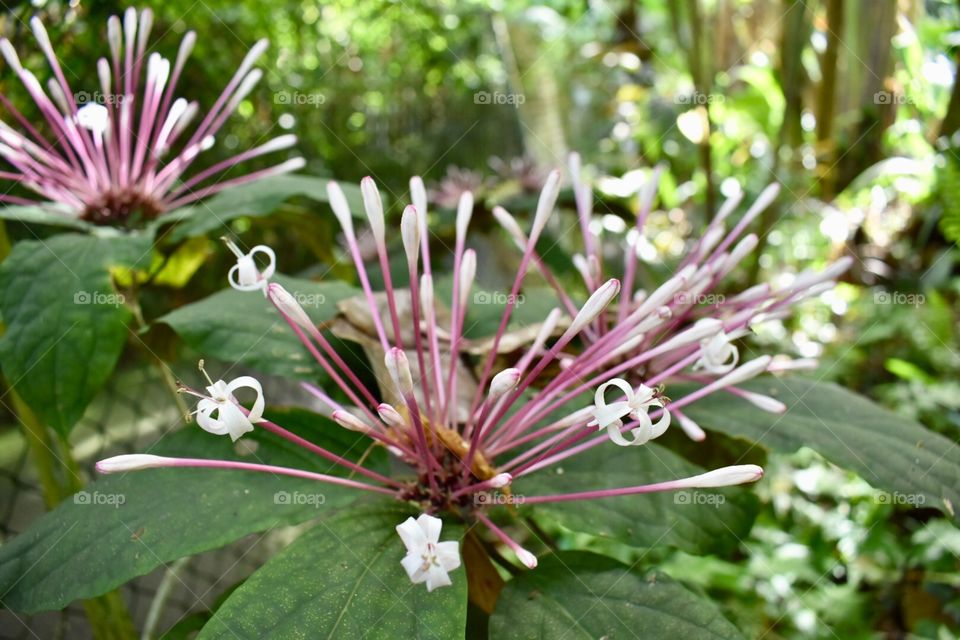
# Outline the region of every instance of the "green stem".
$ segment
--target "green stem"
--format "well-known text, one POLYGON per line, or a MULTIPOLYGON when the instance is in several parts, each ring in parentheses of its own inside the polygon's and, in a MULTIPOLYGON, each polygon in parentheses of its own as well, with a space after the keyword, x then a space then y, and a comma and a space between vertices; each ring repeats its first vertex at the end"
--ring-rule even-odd
POLYGON ((45 503, 48 509, 54 508, 68 493, 64 493, 57 475, 51 441, 46 430, 39 423, 32 411, 12 388, 8 388, 7 394, 22 427, 33 462, 38 474, 43 492, 45 503))
POLYGON ((176 405, 182 416, 187 416, 191 413, 181 394, 176 380, 169 368, 146 344, 138 334, 148 325, 145 321, 139 301, 136 273, 133 273, 131 286, 127 298, 127 306, 132 312, 135 324, 135 335, 137 343, 145 353, 148 359, 157 367, 166 386, 170 391, 176 405))
MULTIPOLYGON (((50 436, 49 431, 41 424, 32 410, 13 389, 9 388, 8 393, 23 429, 32 458, 39 475, 46 505, 50 510, 84 486, 78 464, 74 458, 67 442, 63 439, 58 443, 50 436), (62 472, 62 478, 57 478, 58 467, 62 472)), ((100 596, 82 601, 94 638, 100 640, 131 640, 136 638, 134 626, 125 602, 117 589, 100 596)))
POLYGON ((9 255, 11 248, 9 237, 6 230, 6 226, 4 221, 0 219, 0 262, 9 255))

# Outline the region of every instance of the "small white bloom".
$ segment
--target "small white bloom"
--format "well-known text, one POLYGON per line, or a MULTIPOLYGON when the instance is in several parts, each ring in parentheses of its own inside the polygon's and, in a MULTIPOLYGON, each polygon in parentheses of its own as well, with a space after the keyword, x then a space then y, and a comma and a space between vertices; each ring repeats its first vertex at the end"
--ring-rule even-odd
POLYGON ((701 340, 701 352, 700 357, 695 363, 693 369, 697 370, 701 369, 711 374, 718 375, 723 375, 733 370, 739 362, 739 353, 737 347, 730 342, 737 336, 721 331, 711 337, 701 340))
POLYGON ((611 441, 620 446, 638 446, 658 437, 664 433, 670 424, 670 415, 661 401, 655 398, 653 389, 641 384, 635 391, 627 381, 620 378, 615 378, 599 386, 595 395, 595 405, 592 410, 594 419, 588 426, 596 426, 600 429, 606 428, 611 441), (627 440, 620 431, 623 425, 622 418, 628 415, 641 424, 630 430, 634 440, 627 440), (606 390, 612 386, 616 387, 625 393, 626 399, 608 404, 605 397, 606 390), (648 414, 651 407, 664 409, 661 418, 654 424, 648 414))
POLYGON ((76 124, 81 127, 97 134, 101 135, 106 132, 109 125, 109 113, 106 107, 100 104, 94 103, 90 103, 83 106, 78 109, 75 117, 76 124))
POLYGON ((400 563, 414 584, 426 583, 427 589, 431 592, 436 588, 452 584, 448 574, 460 566, 459 543, 455 541, 439 542, 442 521, 438 518, 423 513, 415 520, 411 517, 395 528, 407 550, 407 554, 400 563))
POLYGON ((229 434, 234 442, 242 435, 253 430, 253 423, 261 422, 264 406, 264 399, 261 385, 257 380, 249 376, 240 376, 229 383, 219 380, 206 388, 210 397, 201 399, 198 403, 197 412, 197 422, 201 428, 215 435, 229 434), (248 388, 256 391, 256 398, 249 414, 245 416, 232 393, 239 388, 248 388), (213 417, 216 411, 217 417, 213 417))
POLYGON ((269 281, 275 271, 276 258, 273 250, 265 245, 258 245, 252 248, 249 253, 243 254, 240 250, 232 241, 226 240, 227 245, 237 258, 237 263, 229 270, 228 279, 231 287, 237 290, 246 292, 261 290, 266 297, 269 281), (267 266, 261 271, 254 260, 254 256, 259 253, 269 258, 267 266))

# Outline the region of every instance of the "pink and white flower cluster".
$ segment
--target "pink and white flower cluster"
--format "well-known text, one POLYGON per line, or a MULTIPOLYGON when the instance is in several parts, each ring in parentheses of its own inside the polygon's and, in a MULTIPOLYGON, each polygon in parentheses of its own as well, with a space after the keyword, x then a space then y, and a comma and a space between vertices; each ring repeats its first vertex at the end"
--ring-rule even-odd
POLYGON ((45 126, 37 128, 0 92, 0 105, 8 114, 0 123, 0 158, 10 166, 0 172, 0 178, 38 194, 40 201, 19 195, 0 194, 0 203, 28 205, 46 202, 60 214, 101 224, 122 224, 135 215, 148 219, 223 190, 263 177, 297 170, 305 164, 302 158, 295 158, 249 174, 227 178, 227 172, 241 162, 292 147, 296 142, 295 136, 283 135, 185 177, 198 158, 215 144, 215 135, 259 81, 263 72, 253 66, 267 48, 267 40, 256 42, 209 111, 193 126, 200 113, 199 103, 177 96, 184 67, 198 39, 194 31, 185 34, 173 62, 147 49, 154 16, 148 8, 138 12, 130 7, 122 17, 111 16, 106 27, 110 56, 97 61, 98 88, 75 91, 70 85, 43 24, 36 16, 29 24, 53 74, 45 89, 34 73, 23 66, 11 42, 0 38, 0 53, 21 82, 42 117, 45 126))
MULTIPOLYGON (((230 282, 236 289, 262 291, 347 400, 337 402, 330 391, 304 385, 328 408, 338 425, 368 437, 407 464, 409 472, 393 478, 345 459, 263 418, 261 393, 252 411, 223 411, 203 428, 233 435, 255 428, 268 430, 350 470, 356 479, 229 461, 121 457, 100 462, 101 471, 161 466, 198 466, 268 471, 358 488, 416 504, 426 515, 397 527, 409 554, 402 563, 414 582, 426 582, 429 589, 449 583, 446 573, 460 564, 449 543, 439 543, 440 526, 432 514, 451 513, 485 526, 529 568, 537 565, 536 557, 495 524, 487 514, 493 500, 476 500, 477 495, 506 490, 518 478, 550 470, 564 460, 598 446, 642 446, 669 430, 672 416, 689 436, 700 441, 706 433, 682 412, 689 404, 718 391, 736 394, 768 411, 784 411, 781 402, 737 387, 743 382, 771 370, 795 367, 804 363, 775 361, 766 355, 742 362, 735 341, 758 322, 783 316, 795 303, 827 289, 848 264, 842 260, 818 274, 804 272, 788 287, 755 286, 709 307, 694 303, 722 281, 757 245, 756 237, 743 231, 776 195, 768 188, 729 231, 724 225, 740 203, 735 199, 725 204, 671 278, 648 292, 634 288, 638 264, 633 246, 627 246, 622 279, 604 278, 598 239, 591 233, 590 191, 581 181, 578 160, 573 159, 573 182, 586 250, 577 260, 588 293, 581 304, 560 285, 535 249, 553 214, 561 185, 560 170, 548 175, 528 231, 502 208, 495 214, 523 251, 496 333, 481 356, 472 356, 463 332, 477 270, 477 256, 466 244, 474 203, 470 192, 461 197, 457 213, 450 306, 437 299, 429 237, 426 194, 420 178, 411 179, 411 203, 402 213, 400 228, 407 273, 403 288, 392 282, 383 205, 372 178, 361 183, 364 207, 384 288, 375 292, 359 247, 350 209, 337 183, 329 183, 329 200, 354 263, 387 374, 374 389, 362 381, 289 293, 251 262, 255 253, 273 254, 262 246, 246 254, 234 248, 239 260, 230 282), (555 287, 559 301, 507 369, 494 371, 505 342, 514 341, 509 328, 528 271, 536 268, 555 287), (696 389, 671 401, 660 390, 678 380, 695 383, 696 389), (594 393, 594 403, 584 406, 582 397, 594 393)), ((756 465, 738 465, 653 484, 609 488, 585 487, 576 493, 524 495, 524 504, 603 499, 616 496, 702 487, 719 487, 757 481, 764 472, 756 465)), ((205 423, 223 402, 236 402, 229 391, 250 381, 210 383, 209 395, 199 392, 205 423)), ((640 234, 653 204, 654 184, 646 190, 636 222, 640 234)))

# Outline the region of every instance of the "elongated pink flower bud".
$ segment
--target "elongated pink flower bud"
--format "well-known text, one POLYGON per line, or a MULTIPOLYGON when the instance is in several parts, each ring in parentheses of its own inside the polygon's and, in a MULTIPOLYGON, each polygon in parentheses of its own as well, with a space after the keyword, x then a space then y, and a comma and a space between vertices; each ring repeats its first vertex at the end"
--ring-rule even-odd
POLYGON ((410 205, 404 209, 401 219, 401 237, 409 265, 416 265, 418 259, 420 248, 420 224, 418 218, 419 214, 414 206, 410 205))
POLYGON ((342 427, 351 431, 362 433, 366 433, 371 432, 372 428, 354 415, 344 410, 334 410, 331 416, 335 422, 342 427))
POLYGON ((768 355, 764 355, 744 364, 717 381, 729 385, 739 384, 752 378, 758 375, 766 370, 773 358, 768 355))
POLYGON ((0 40, 0 52, 11 68, 18 74, 22 73, 24 70, 21 64, 18 56, 13 46, 6 37, 0 40))
POLYGON ((459 275, 460 279, 459 291, 460 297, 459 304, 462 306, 466 305, 469 298, 469 293, 473 285, 476 273, 477 264, 475 250, 469 249, 464 252, 461 262, 459 275))
POLYGON ((458 204, 455 227, 457 239, 462 239, 466 237, 467 229, 470 223, 472 217, 474 206, 474 198, 472 192, 466 191, 461 194, 458 204))
POLYGON ((95 466, 98 472, 105 474, 124 472, 149 468, 168 466, 171 458, 147 454, 128 454, 111 457, 97 462, 95 466))
POLYGON ((382 245, 385 241, 385 228, 383 207, 380 195, 375 183, 371 177, 367 176, 361 180, 361 190, 364 205, 371 231, 378 245, 382 245))
POLYGON ((339 185, 333 181, 327 182, 328 201, 344 233, 351 238, 354 234, 352 216, 349 205, 343 192, 339 185))
POLYGON ((723 467, 695 476, 671 482, 672 488, 715 488, 743 484, 757 481, 763 477, 763 469, 756 465, 747 464, 723 467))
POLYGON ((674 410, 673 413, 678 420, 678 424, 684 432, 691 440, 698 441, 702 441, 706 439, 706 434, 702 428, 694 421, 685 414, 678 410, 674 410))
POLYGON ((385 356, 385 363, 389 373, 394 383, 401 394, 405 396, 413 393, 413 382, 408 360, 404 351, 396 347, 389 349, 385 356))
POLYGON ((508 473, 500 473, 495 476, 488 481, 491 488, 499 489, 504 487, 508 485, 512 482, 512 475, 508 473))
POLYGON ((560 191, 561 175, 560 170, 552 170, 548 176, 540 195, 530 235, 531 238, 538 238, 554 209, 560 191))
POLYGON ((382 403, 377 407, 378 413, 387 425, 394 428, 401 428, 405 426, 405 421, 399 412, 391 405, 387 403, 382 403))
POLYGON ((762 410, 772 413, 781 414, 787 411, 787 406, 782 402, 772 397, 763 394, 742 390, 737 390, 736 395, 745 399, 762 410))
POLYGON ((495 206, 492 212, 495 218, 498 222, 507 232, 511 237, 514 242, 521 250, 525 248, 527 241, 526 235, 522 230, 514 217, 501 206, 495 206))
POLYGON ((823 270, 819 272, 814 272, 810 271, 801 273, 797 277, 786 289, 790 291, 798 291, 816 286, 834 280, 848 270, 852 264, 853 260, 850 256, 844 256, 831 264, 823 270))
POLYGON ((267 288, 267 296, 276 306, 281 313, 306 330, 311 332, 315 330, 316 326, 303 309, 294 296, 278 283, 270 283, 267 288))
POLYGON ((519 369, 515 368, 510 368, 502 371, 493 377, 490 384, 489 395, 489 399, 496 399, 513 389, 517 384, 521 374, 519 369))
POLYGON ((656 352, 656 354, 665 353, 684 346, 710 338, 722 330, 724 324, 720 321, 712 318, 706 318, 699 321, 689 328, 657 346, 651 353, 656 352))
POLYGON ((570 336, 578 333, 587 325, 603 312, 613 299, 618 295, 620 288, 620 281, 617 279, 610 279, 598 288, 588 299, 578 313, 567 332, 570 336))

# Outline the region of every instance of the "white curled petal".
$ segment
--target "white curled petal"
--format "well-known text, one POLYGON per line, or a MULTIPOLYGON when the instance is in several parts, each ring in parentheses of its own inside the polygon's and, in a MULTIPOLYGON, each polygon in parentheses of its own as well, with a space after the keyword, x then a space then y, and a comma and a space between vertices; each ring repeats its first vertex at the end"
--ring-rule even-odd
POLYGON ((245 257, 239 260, 228 272, 228 280, 231 287, 237 290, 246 292, 259 290, 260 286, 250 274, 256 272, 256 268, 252 260, 245 257))
POLYGON ((622 401, 603 406, 594 406, 592 412, 594 419, 587 426, 597 426, 602 429, 615 423, 622 423, 621 419, 632 411, 628 402, 622 401))
POLYGON ((646 385, 640 384, 634 393, 630 403, 631 407, 637 410, 646 409, 651 406, 663 406, 655 398, 655 391, 646 385))
POLYGON ((694 365, 694 370, 701 369, 715 375, 723 375, 733 370, 739 362, 739 353, 737 347, 729 342, 736 336, 721 332, 709 338, 701 341, 701 356, 694 365))
POLYGON ((257 245, 251 250, 250 255, 252 256, 259 252, 268 257, 268 263, 267 265, 260 274, 260 277, 265 280, 270 278, 274 275, 276 266, 276 256, 274 251, 269 246, 263 245, 257 245))
POLYGON ((260 290, 266 291, 270 278, 275 274, 276 260, 275 252, 269 247, 265 245, 257 245, 246 254, 242 255, 238 254, 237 262, 228 273, 228 280, 232 288, 246 292, 260 290), (267 257, 268 263, 261 272, 254 258, 258 253, 267 257))
POLYGON ((665 409, 657 422, 652 424, 651 429, 650 439, 656 439, 665 433, 671 422, 671 414, 665 409))
POLYGON ((234 442, 244 434, 253 431, 253 425, 241 409, 240 407, 232 403, 226 403, 219 406, 219 418, 226 427, 228 433, 234 442))
POLYGON ((228 431, 226 425, 223 420, 215 418, 211 415, 218 411, 221 405, 216 401, 209 399, 202 399, 198 402, 197 417, 197 424, 206 431, 215 435, 225 435, 228 431))
POLYGON ((627 440, 623 435, 621 431, 623 424, 620 420, 615 423, 611 423, 607 427, 608 436, 613 443, 623 447, 630 446, 635 442, 633 441, 627 440))
POLYGON ((596 425, 602 428, 606 428, 630 412, 632 408, 631 402, 635 395, 632 387, 624 380, 617 377, 600 385, 595 392, 595 405, 593 409, 594 419, 590 426, 596 425), (609 387, 615 387, 623 391, 627 400, 608 403, 605 396, 609 387))
POLYGON ((226 390, 231 394, 236 390, 240 388, 248 388, 254 390, 256 394, 256 398, 247 418, 252 423, 261 422, 265 403, 261 384, 255 378, 248 376, 242 376, 233 380, 226 386, 226 390))

